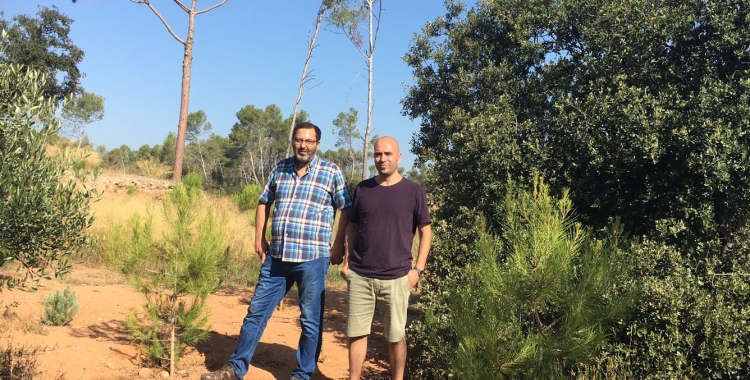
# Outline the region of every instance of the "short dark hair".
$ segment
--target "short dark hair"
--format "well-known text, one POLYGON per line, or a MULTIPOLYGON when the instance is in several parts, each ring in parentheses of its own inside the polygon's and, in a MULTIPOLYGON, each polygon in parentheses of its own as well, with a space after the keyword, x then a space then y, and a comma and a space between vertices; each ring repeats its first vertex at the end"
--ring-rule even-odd
POLYGON ((314 129, 315 131, 316 137, 316 141, 320 141, 321 137, 321 131, 319 127, 309 122, 303 122, 295 125, 292 135, 295 136, 298 129, 314 129))

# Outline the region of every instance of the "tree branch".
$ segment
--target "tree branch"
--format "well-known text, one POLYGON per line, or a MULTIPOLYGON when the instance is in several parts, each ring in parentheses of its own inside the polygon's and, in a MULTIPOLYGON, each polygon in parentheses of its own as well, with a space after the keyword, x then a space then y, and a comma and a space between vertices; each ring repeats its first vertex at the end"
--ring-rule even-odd
POLYGON ((229 0, 222 0, 221 2, 214 5, 206 9, 199 11, 196 12, 196 15, 208 12, 214 9, 219 7, 227 2, 229 0))
MULTIPOLYGON (((376 45, 379 32, 381 15, 382 15, 382 1, 378 1, 378 7, 379 5, 378 11, 376 15, 374 13, 373 17, 376 21, 375 26, 375 31, 373 35, 373 38, 372 43, 370 49, 370 55, 374 54, 374 50, 376 45)), ((372 9, 370 6, 370 12, 373 13, 372 9)))
POLYGON ((545 328, 542 322, 541 321, 538 311, 536 307, 533 308, 532 314, 535 323, 538 330, 542 336, 545 336, 545 328))
POLYGON ((179 42, 184 45, 186 42, 178 36, 175 33, 167 22, 162 16, 148 0, 131 0, 131 2, 139 4, 146 4, 161 21, 167 29, 172 36, 179 42))
POLYGON ((186 7, 180 0, 174 0, 174 1, 181 9, 187 13, 190 13, 190 8, 186 7))

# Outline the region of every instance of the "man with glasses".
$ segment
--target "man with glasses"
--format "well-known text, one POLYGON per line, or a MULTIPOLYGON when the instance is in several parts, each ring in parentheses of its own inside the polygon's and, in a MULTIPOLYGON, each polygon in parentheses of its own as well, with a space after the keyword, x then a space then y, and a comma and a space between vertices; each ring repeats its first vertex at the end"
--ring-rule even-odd
POLYGON ((242 379, 248 371, 252 358, 266 325, 276 306, 296 282, 299 295, 301 333, 297 350, 297 368, 291 372, 291 380, 308 380, 315 370, 322 344, 322 323, 324 311, 325 280, 330 263, 337 264, 343 262, 345 229, 347 223, 346 212, 342 213, 334 241, 333 230, 335 214, 350 207, 352 201, 343 172, 338 166, 316 155, 321 135, 320 129, 312 123, 297 124, 293 131, 294 156, 279 161, 271 174, 260 197, 256 213, 255 249, 262 263, 257 284, 239 335, 238 344, 228 363, 218 370, 201 376, 201 380, 242 379), (266 241, 265 233, 271 206, 275 201, 275 206, 271 220, 271 242, 266 241))

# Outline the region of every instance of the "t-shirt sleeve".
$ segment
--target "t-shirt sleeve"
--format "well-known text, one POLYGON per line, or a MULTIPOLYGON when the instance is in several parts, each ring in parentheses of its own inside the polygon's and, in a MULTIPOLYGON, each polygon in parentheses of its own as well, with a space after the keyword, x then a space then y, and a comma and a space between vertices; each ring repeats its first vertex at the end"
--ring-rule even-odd
POLYGON ((355 189, 352 204, 348 214, 348 218, 349 222, 355 223, 359 223, 358 203, 358 199, 359 185, 355 189))
POLYGON ((334 189, 333 200, 333 204, 336 209, 343 209, 352 206, 352 197, 348 188, 345 177, 342 171, 338 168, 334 172, 333 179, 334 189))
POLYGON ((416 199, 416 211, 414 221, 415 227, 422 224, 431 223, 431 220, 429 212, 429 208, 427 202, 426 193, 423 187, 417 184, 416 199))

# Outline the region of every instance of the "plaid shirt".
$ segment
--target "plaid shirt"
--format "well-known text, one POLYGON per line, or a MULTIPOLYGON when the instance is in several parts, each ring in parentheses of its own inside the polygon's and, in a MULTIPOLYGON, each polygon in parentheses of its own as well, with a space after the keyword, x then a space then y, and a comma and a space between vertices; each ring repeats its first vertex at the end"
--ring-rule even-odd
POLYGON ((330 161, 315 156, 308 167, 308 172, 299 178, 292 157, 279 161, 271 174, 261 195, 259 201, 265 204, 276 202, 272 217, 272 237, 269 247, 268 255, 290 262, 303 262, 329 256, 332 239, 332 230, 335 216, 334 209, 343 209, 351 206, 352 200, 342 170, 330 161))

